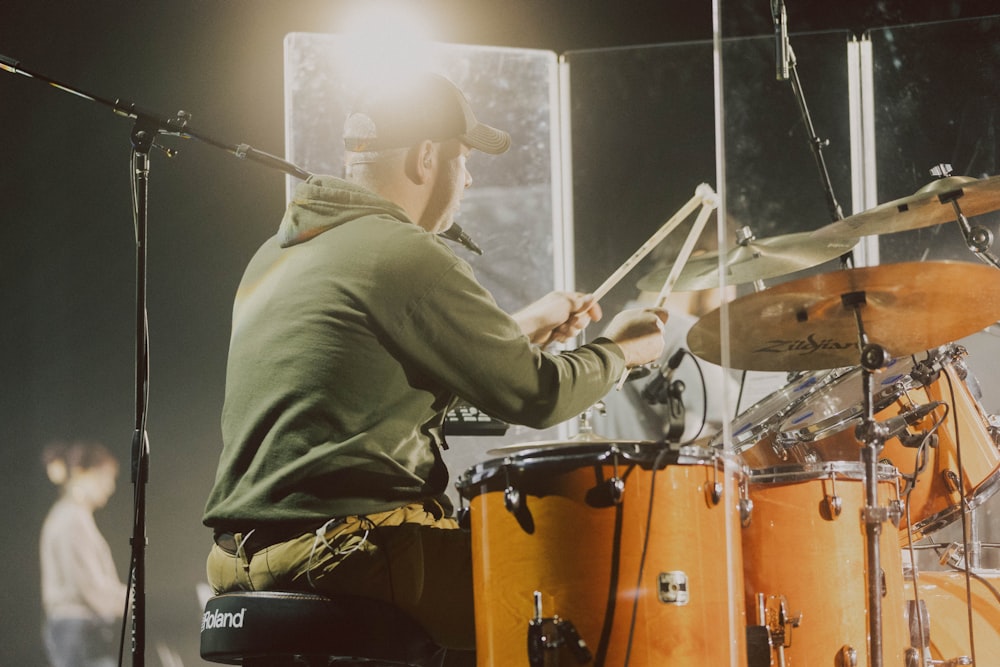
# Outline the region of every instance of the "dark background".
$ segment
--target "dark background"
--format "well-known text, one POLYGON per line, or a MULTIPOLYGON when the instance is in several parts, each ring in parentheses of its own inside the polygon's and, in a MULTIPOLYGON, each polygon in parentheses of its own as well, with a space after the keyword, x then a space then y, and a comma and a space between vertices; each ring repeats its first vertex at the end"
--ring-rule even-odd
MULTIPOLYGON (((0 70, 0 357, 0 447, 0 490, 4 607, 0 615, 0 665, 41 665, 37 543, 42 518, 55 495, 38 461, 41 448, 53 438, 92 437, 107 443, 125 464, 118 494, 98 517, 124 577, 133 508, 127 464, 134 422, 134 239, 129 197, 130 123, 100 106, 0 70)), ((284 177, 198 142, 164 141, 181 152, 174 159, 153 152, 149 212, 148 312, 151 335, 149 426, 151 469, 148 491, 148 660, 157 663, 157 646, 166 646, 189 664, 195 664, 199 607, 195 591, 210 538, 199 517, 214 473, 231 299, 246 260, 275 226, 284 204, 284 177)), ((21 62, 21 66, 106 98, 121 98, 170 116, 179 108, 191 112, 196 130, 232 144, 243 142, 280 155, 283 150, 282 38, 290 31, 337 32, 344 12, 359 3, 342 1, 174 0, 167 2, 109 0, 75 1, 5 0, 0 8, 0 53, 21 62)), ((565 51, 711 39, 711 5, 708 1, 600 2, 581 0, 439 0, 413 4, 427 14, 436 41, 565 51)), ((994 14, 993 3, 954 0, 871 2, 787 1, 792 32, 845 28, 860 32, 866 28, 994 14)), ((768 1, 725 3, 722 26, 728 36, 770 34, 768 1)))

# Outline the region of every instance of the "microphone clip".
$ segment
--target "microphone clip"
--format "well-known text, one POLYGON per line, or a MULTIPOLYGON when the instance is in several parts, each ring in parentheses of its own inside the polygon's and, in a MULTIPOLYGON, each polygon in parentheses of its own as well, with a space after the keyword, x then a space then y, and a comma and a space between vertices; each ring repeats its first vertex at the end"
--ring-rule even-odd
POLYGON ((453 223, 449 228, 439 234, 439 236, 454 242, 458 243, 475 254, 482 256, 485 253, 457 223, 453 223))

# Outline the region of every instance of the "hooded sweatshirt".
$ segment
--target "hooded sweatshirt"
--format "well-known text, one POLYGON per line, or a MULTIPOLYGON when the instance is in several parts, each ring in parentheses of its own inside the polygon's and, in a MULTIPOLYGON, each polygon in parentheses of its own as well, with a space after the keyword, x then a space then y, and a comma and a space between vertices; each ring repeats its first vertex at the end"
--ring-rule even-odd
POLYGON ((501 420, 542 429, 574 417, 601 398, 626 368, 619 346, 606 338, 556 356, 534 346, 473 275, 472 268, 438 237, 413 224, 401 208, 363 188, 332 177, 314 177, 299 185, 275 236, 266 241, 249 263, 235 298, 222 423, 223 449, 204 517, 206 526, 233 531, 252 526, 320 525, 329 518, 389 510, 405 504, 444 496, 449 476, 440 455, 443 415, 456 397, 501 420))

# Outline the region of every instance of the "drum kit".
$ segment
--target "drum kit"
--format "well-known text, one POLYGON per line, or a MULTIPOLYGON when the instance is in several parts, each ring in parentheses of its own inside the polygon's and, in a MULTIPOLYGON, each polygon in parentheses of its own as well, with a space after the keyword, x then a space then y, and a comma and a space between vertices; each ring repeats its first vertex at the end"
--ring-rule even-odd
MULTIPOLYGON (((696 257, 670 276, 680 291, 719 287, 720 263, 729 283, 753 283, 757 289, 700 318, 688 333, 688 347, 701 359, 743 370, 788 372, 788 384, 743 411, 720 433, 699 443, 607 440, 585 429, 575 439, 502 447, 460 476, 456 487, 469 506, 473 539, 478 666, 626 665, 902 667, 995 664, 1000 651, 1000 594, 990 578, 971 572, 977 545, 964 541, 964 573, 904 571, 904 549, 956 522, 964 525, 1000 485, 1000 439, 983 408, 959 340, 1000 320, 1000 272, 984 263, 920 262, 845 269, 764 287, 761 281, 814 266, 850 252, 860 235, 885 234, 952 221, 970 215, 1000 210, 1000 179, 944 177, 914 194, 808 233, 758 240, 748 234, 727 254, 696 257), (725 337, 724 318, 741 323, 739 336, 725 337), (975 293, 975 304, 956 297, 961 290, 975 293), (975 638, 986 661, 977 663, 975 638)), ((652 291, 668 277, 664 269, 641 278, 639 288, 652 291)), ((989 264, 989 243, 970 248, 989 264)))

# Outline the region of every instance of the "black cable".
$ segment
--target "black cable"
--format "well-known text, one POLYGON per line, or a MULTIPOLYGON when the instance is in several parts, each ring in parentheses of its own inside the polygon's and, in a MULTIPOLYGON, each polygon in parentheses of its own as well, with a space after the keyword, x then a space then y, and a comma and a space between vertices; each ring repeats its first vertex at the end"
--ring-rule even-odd
POLYGON ((594 667, 604 667, 608 651, 615 612, 621 554, 621 540, 623 524, 623 510, 622 503, 617 503, 615 507, 615 522, 610 573, 609 589, 605 612, 604 620, 598 645, 594 658, 594 667))
MULTIPOLYGON (((972 601, 970 555, 970 548, 967 515, 970 510, 965 494, 965 478, 962 459, 958 414, 953 421, 953 429, 955 437, 956 461, 958 467, 960 516, 961 516, 965 566, 965 576, 967 600, 967 615, 972 663, 976 665, 976 655, 974 637, 974 621, 972 607, 972 601)), ((955 405, 955 392, 953 383, 949 374, 945 371, 942 375, 946 378, 951 405, 955 405)))
POLYGON ((690 440, 686 444, 695 443, 704 431, 707 424, 708 407, 708 401, 707 382, 703 370, 699 361, 694 354, 686 350, 687 355, 691 358, 699 375, 702 390, 703 402, 703 406, 701 423, 698 430, 690 440))
POLYGON ((651 523, 654 506, 654 502, 656 474, 660 467, 661 457, 670 452, 670 448, 665 446, 654 459, 650 483, 650 489, 643 545, 640 554, 639 566, 631 617, 628 639, 626 646, 626 653, 623 667, 627 667, 629 663, 637 615, 637 610, 650 536, 651 523))

